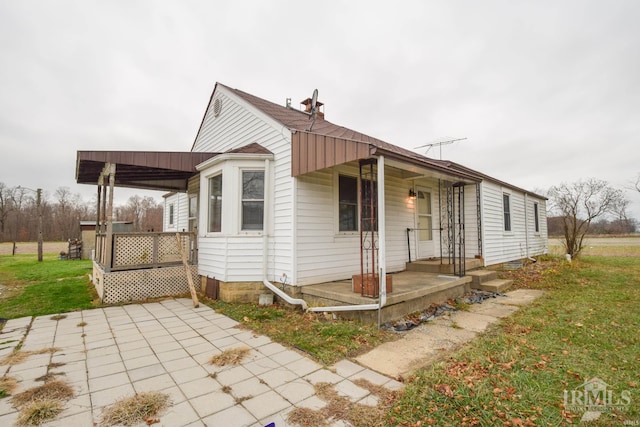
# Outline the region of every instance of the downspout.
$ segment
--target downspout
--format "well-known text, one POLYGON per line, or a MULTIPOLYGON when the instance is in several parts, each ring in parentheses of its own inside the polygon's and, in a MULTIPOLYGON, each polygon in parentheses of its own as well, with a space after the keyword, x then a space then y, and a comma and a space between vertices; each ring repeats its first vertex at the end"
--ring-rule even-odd
POLYGON ((272 199, 270 183, 270 160, 265 158, 265 164, 264 168, 265 172, 264 177, 264 186, 265 190, 264 205, 264 227, 262 239, 263 264, 262 269, 263 284, 270 290, 280 298, 292 305, 301 305, 304 311, 308 309, 307 305, 305 301, 301 299, 293 298, 277 287, 268 281, 268 242, 271 218, 270 213, 271 199, 272 199))
POLYGON ((529 251, 529 235, 528 228, 529 230, 528 213, 528 196, 526 192, 524 195, 524 199, 525 221, 525 241, 526 249, 525 253, 528 260, 533 261, 535 262, 536 260, 530 256, 529 251))
POLYGON ((528 202, 527 204, 528 198, 526 192, 524 195, 524 202, 525 224, 525 254, 526 258, 529 258, 529 254, 528 231, 528 202))
POLYGON ((262 249, 263 257, 262 274, 263 280, 266 280, 268 276, 268 242, 271 218, 270 213, 271 200, 270 175, 270 159, 264 159, 264 195, 263 193, 264 200, 264 215, 263 220, 264 222, 262 238, 262 249))

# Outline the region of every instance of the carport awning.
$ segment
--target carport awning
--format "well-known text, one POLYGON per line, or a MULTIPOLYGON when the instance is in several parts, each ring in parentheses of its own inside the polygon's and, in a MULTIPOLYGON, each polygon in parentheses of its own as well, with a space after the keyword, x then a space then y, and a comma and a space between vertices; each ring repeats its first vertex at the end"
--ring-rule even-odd
POLYGON ((100 176, 106 164, 116 164, 115 186, 165 191, 186 191, 188 179, 197 173, 195 166, 221 153, 185 152, 159 152, 137 151, 77 151, 76 182, 80 184, 88 184, 97 185, 100 176))

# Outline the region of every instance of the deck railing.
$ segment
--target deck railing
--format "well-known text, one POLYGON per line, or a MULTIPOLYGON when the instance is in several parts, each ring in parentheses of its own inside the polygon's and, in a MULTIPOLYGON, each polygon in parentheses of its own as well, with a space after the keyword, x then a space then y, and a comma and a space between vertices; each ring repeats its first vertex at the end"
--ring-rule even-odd
MULTIPOLYGON (((182 264, 182 258, 175 232, 114 232, 110 242, 107 233, 99 232, 96 236, 96 246, 95 261, 106 271, 115 271, 164 267, 182 264)), ((196 241, 193 233, 181 232, 179 234, 183 249, 187 254, 188 264, 197 264, 197 256, 196 241)))

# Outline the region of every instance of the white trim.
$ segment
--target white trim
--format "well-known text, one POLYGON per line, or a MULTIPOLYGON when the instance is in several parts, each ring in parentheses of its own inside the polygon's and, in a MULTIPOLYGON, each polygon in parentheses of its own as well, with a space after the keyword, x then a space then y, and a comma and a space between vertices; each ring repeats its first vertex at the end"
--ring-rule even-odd
POLYGON ((226 153, 214 157, 207 160, 195 166, 195 170, 201 171, 214 166, 222 162, 230 160, 273 160, 273 154, 261 154, 253 153, 255 154, 245 153, 226 153))
MULTIPOLYGON (((238 184, 237 197, 238 201, 237 206, 238 217, 237 234, 261 235, 262 233, 266 234, 267 203, 266 200, 268 198, 267 189, 267 172, 265 168, 269 163, 269 159, 265 159, 261 167, 238 167, 238 184), (262 220, 263 222, 262 229, 242 229, 243 221, 243 203, 245 200, 243 197, 243 182, 244 172, 263 172, 263 199, 260 199, 263 203, 263 216, 262 220)), ((258 199, 245 199, 248 201, 261 201, 258 199)))
POLYGON ((283 135, 288 141, 290 144, 292 130, 287 127, 282 123, 257 108, 251 103, 238 96, 233 92, 228 90, 224 85, 216 84, 214 94, 217 90, 223 93, 228 97, 231 98, 241 106, 266 123, 271 125, 272 128, 276 129, 280 128, 283 135), (282 132, 285 128, 287 132, 282 132))

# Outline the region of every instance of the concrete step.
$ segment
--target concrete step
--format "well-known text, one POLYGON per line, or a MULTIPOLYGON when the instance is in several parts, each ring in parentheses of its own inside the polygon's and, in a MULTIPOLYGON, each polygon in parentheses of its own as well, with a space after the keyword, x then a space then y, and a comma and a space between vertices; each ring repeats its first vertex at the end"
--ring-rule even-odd
POLYGON ((502 293, 509 289, 513 283, 513 280, 505 279, 494 279, 489 281, 482 283, 478 286, 480 289, 489 292, 497 292, 502 293))
MULTIPOLYGON (((448 260, 441 260, 438 259, 434 260, 418 260, 410 263, 406 263, 406 271, 416 271, 440 274, 454 274, 454 265, 448 263, 448 260)), ((468 258, 465 261, 466 272, 483 267, 482 260, 478 259, 468 258)))
POLYGON ((497 279, 497 272, 490 270, 476 270, 467 272, 467 275, 472 277, 472 287, 476 287, 484 283, 492 280, 497 279))

